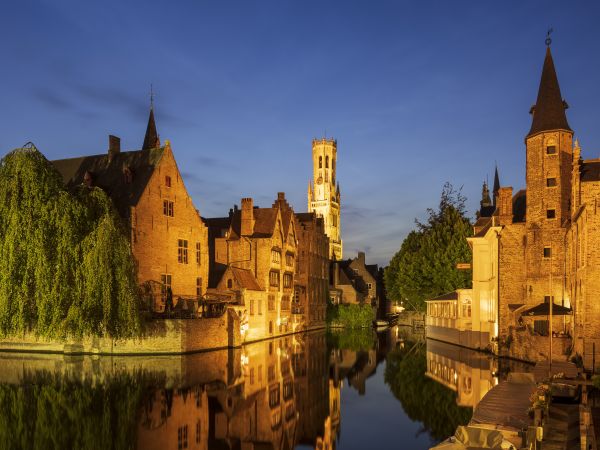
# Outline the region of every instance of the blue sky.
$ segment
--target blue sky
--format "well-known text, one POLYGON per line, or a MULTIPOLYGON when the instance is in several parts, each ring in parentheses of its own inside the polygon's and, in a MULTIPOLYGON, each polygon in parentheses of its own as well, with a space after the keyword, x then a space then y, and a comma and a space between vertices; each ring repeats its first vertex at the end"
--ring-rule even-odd
POLYGON ((342 233, 346 258, 366 249, 368 262, 386 264, 426 209, 436 205, 445 180, 462 187, 472 215, 480 198, 482 180, 493 177, 494 162, 498 163, 502 185, 524 188, 524 137, 530 126, 529 108, 535 101, 545 49, 544 40, 547 27, 554 27, 552 48, 563 95, 569 104, 568 119, 582 145, 584 158, 598 157, 600 85, 599 19, 600 5, 594 2, 514 1, 228 1, 72 1, 10 1, 2 6, 0 90, 3 110, 0 122, 0 155, 31 140, 50 159, 101 153, 107 150, 107 134, 120 135, 124 149, 140 148, 148 115, 150 83, 154 84, 157 125, 162 140, 169 139, 188 188, 200 213, 205 217, 223 216, 241 197, 252 196, 261 207, 271 205, 278 191, 284 191, 297 212, 306 211, 306 187, 311 174, 311 139, 325 135, 338 139, 338 175, 342 196, 342 233))

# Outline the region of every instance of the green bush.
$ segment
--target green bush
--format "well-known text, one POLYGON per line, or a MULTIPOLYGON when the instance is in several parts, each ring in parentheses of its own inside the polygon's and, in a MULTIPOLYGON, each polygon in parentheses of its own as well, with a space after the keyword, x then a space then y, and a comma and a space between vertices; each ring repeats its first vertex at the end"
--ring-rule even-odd
POLYGON ((350 304, 348 305, 342 304, 340 305, 328 305, 327 316, 328 324, 335 327, 338 326, 349 328, 354 328, 371 327, 375 316, 375 311, 370 305, 364 304, 350 304))

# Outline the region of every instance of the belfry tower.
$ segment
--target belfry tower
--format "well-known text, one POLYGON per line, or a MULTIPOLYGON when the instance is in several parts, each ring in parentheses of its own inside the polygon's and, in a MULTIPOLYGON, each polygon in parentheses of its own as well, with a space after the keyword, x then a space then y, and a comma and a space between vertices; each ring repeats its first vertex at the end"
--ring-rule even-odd
POLYGON ((337 140, 324 138, 322 139, 313 139, 312 144, 313 178, 308 187, 308 210, 323 218, 325 231, 330 240, 329 251, 329 259, 334 260, 341 260, 343 253, 340 220, 340 192, 339 183, 336 184, 337 140))

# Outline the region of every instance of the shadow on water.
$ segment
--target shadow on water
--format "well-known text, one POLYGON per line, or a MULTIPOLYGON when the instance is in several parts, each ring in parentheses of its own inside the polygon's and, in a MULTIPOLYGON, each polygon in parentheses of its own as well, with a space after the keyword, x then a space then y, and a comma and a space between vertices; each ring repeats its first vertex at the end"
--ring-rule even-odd
POLYGON ((411 448, 428 448, 428 444, 452 434, 456 425, 468 422, 473 407, 481 396, 508 369, 498 366, 490 357, 437 343, 411 342, 396 326, 378 334, 371 330, 323 332, 296 335, 250 344, 242 348, 180 356, 134 357, 68 357, 56 355, 0 353, 0 445, 2 449, 247 449, 291 449, 295 448, 350 449, 371 445, 381 448, 398 448, 398 434, 394 424, 402 422, 415 440, 411 448), (419 434, 429 436, 425 443, 419 434))

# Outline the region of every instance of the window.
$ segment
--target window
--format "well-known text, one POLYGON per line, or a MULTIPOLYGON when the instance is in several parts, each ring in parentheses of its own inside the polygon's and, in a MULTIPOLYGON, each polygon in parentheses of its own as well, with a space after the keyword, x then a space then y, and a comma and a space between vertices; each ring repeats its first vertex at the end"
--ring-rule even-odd
POLYGON ((188 427, 189 426, 185 425, 183 427, 179 427, 178 430, 178 450, 185 449, 189 448, 188 447, 188 427))
POLYGON ((372 283, 368 283, 367 286, 370 291, 372 288, 372 283))
POLYGON ((175 216, 174 215, 174 202, 166 200, 164 200, 163 203, 163 215, 171 217, 175 216))
POLYGON ((201 435, 201 424, 199 420, 198 420, 196 424, 196 444, 198 444, 200 443, 201 435))
POLYGON ((288 381, 284 383, 283 388, 283 396, 285 402, 293 397, 293 383, 290 381, 288 381))
POLYGON ((280 264, 281 260, 281 252, 278 250, 276 250, 272 249, 271 254, 272 259, 272 263, 276 264, 280 264))
POLYGON ((227 282, 227 287, 228 289, 232 289, 233 284, 232 279, 228 279, 227 282))
POLYGON ((275 380, 275 367, 274 365, 270 365, 268 368, 268 381, 269 383, 275 380))
POLYGON ((169 176, 165 176, 165 186, 170 188, 171 186, 171 177, 169 176))
POLYGON ((269 333, 272 334, 273 332, 273 323, 271 320, 269 323, 269 333))
POLYGON ((280 404, 280 387, 279 385, 269 391, 269 406, 272 408, 280 404))
POLYGON ((201 262, 201 246, 200 242, 197 242, 196 245, 196 262, 199 266, 201 262))
POLYGON ((286 253, 286 266, 291 267, 293 267, 294 263, 294 255, 291 253, 286 253))
POLYGON ((290 298, 291 297, 283 295, 281 301, 281 310, 289 310, 290 308, 290 298))
POLYGON ((293 275, 290 273, 285 273, 283 277, 284 288, 290 288, 292 287, 293 279, 293 275))
POLYGON ((279 272, 275 271, 271 271, 269 275, 269 278, 270 286, 277 287, 279 286, 280 282, 280 276, 279 272))
POLYGON ((551 256, 551 247, 544 247, 543 252, 543 254, 544 258, 550 258, 551 256))
POLYGON ((549 155, 556 154, 556 146, 554 145, 548 145, 546 148, 546 154, 549 155))
POLYGON ((171 274, 161 274, 161 296, 164 302, 166 300, 167 294, 168 289, 172 288, 171 282, 172 278, 171 274))
POLYGON ((268 298, 268 311, 274 311, 275 309, 275 296, 273 295, 269 295, 268 298))
POLYGON ((319 169, 323 168, 322 167, 322 156, 319 156, 319 169))
POLYGON ((201 277, 197 277, 196 280, 196 295, 197 297, 201 297, 202 293, 202 279, 201 277))
POLYGON ((187 240, 179 239, 178 242, 178 261, 179 263, 188 264, 188 242, 187 240))
POLYGON ((250 315, 254 315, 254 301, 255 303, 254 299, 251 299, 250 302, 250 315))
POLYGON ((546 179, 547 183, 547 187, 553 187, 557 186, 557 182, 556 178, 552 177, 546 179))
POLYGON ((255 372, 254 368, 251 368, 250 371, 250 384, 252 385, 254 384, 255 372))
POLYGON ((259 365, 258 368, 258 382, 261 383, 262 381, 262 365, 259 365))
POLYGON ((325 164, 325 168, 329 168, 329 156, 326 156, 325 164))
POLYGON ((258 299, 257 304, 258 308, 257 309, 258 314, 261 315, 262 315, 262 299, 258 299))
POLYGON ((552 219, 556 218, 556 210, 554 209, 548 209, 547 212, 547 217, 548 219, 552 219))

